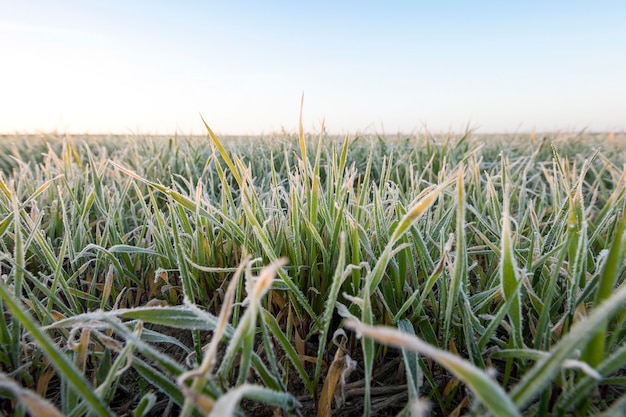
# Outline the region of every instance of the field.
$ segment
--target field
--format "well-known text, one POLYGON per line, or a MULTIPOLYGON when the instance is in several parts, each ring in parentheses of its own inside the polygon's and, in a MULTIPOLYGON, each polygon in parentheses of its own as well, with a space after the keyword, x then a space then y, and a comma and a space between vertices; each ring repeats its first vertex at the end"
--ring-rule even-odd
POLYGON ((626 406, 626 311, 625 258, 626 244, 626 136, 581 134, 484 136, 478 135, 349 136, 345 138, 287 133, 265 138, 217 138, 208 128, 207 137, 101 137, 13 136, 0 138, 0 411, 5 415, 69 416, 250 415, 548 416, 625 415, 626 406))

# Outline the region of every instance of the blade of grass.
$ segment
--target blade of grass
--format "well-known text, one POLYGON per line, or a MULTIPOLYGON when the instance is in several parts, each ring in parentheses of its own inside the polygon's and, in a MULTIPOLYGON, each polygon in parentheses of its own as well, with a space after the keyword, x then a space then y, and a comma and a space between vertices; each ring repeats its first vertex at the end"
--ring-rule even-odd
POLYGON ((37 324, 8 290, 4 284, 0 284, 0 295, 16 319, 37 343, 38 347, 45 353, 58 371, 60 376, 80 395, 82 399, 88 403, 91 412, 100 416, 113 416, 112 412, 99 396, 95 394, 93 388, 71 361, 60 351, 49 337, 41 330, 37 324))
POLYGON ((516 405, 521 408, 529 404, 533 397, 539 394, 558 372, 564 361, 568 360, 577 349, 586 345, 598 333, 603 334, 602 325, 624 306, 622 305, 626 300, 626 285, 621 285, 613 294, 597 307, 585 318, 575 324, 565 336, 550 350, 550 354, 535 364, 523 377, 511 392, 511 396, 516 405))
MULTIPOLYGON (((14 227, 14 258, 16 267, 13 276, 13 292, 19 301, 22 296, 22 288, 24 277, 24 268, 26 264, 25 257, 24 243, 22 234, 21 213, 17 197, 12 200, 13 207, 14 227)), ((19 365, 19 347, 21 336, 22 326, 21 321, 18 316, 14 313, 11 338, 11 346, 10 350, 12 357, 13 366, 17 368, 19 365)))
POLYGON ((494 415, 504 417, 517 417, 521 416, 515 405, 500 385, 485 372, 460 357, 430 345, 417 337, 386 326, 370 326, 354 320, 347 320, 344 325, 361 335, 387 345, 408 349, 426 355, 439 363, 467 385, 477 397, 494 415))
POLYGON ((455 307, 458 307, 458 303, 462 287, 467 284, 467 251, 465 233, 465 202, 463 178, 464 172, 462 164, 458 170, 456 197, 457 201, 457 208, 456 213, 457 217, 456 232, 456 253, 453 271, 449 284, 444 319, 443 346, 447 346, 449 342, 453 311, 455 307))
POLYGON ((300 406, 297 400, 290 394, 272 390, 256 385, 246 383, 230 390, 228 393, 220 397, 214 405, 209 417, 230 417, 236 414, 237 408, 240 401, 244 397, 254 401, 258 401, 276 407, 281 408, 288 411, 292 411, 300 406))
MULTIPOLYGON (((626 252, 626 214, 624 214, 616 229, 613 243, 612 245, 602 273, 599 279, 599 283, 596 295, 596 305, 599 305, 609 298, 620 275, 626 252)), ((593 367, 597 366, 602 360, 605 354, 605 343, 607 335, 607 323, 603 322, 599 324, 599 331, 594 337, 587 347, 584 353, 583 358, 593 367)))
MULTIPOLYGON (((402 352, 407 380, 407 384, 409 400, 409 403, 413 401, 419 400, 419 396, 423 378, 423 376, 419 366, 419 357, 417 353, 403 346, 402 352)), ((398 322, 398 329, 403 332, 415 336, 415 332, 412 324, 407 319, 403 319, 398 322)))
POLYGON ((313 382, 313 386, 317 387, 318 385, 321 372, 321 367, 324 355, 327 350, 327 339, 333 314, 335 310, 337 298, 342 285, 347 276, 344 272, 346 261, 345 234, 341 234, 339 241, 339 252, 338 261, 332 281, 331 287, 326 300, 321 321, 322 324, 320 330, 317 358, 313 382))
POLYGON ((280 268, 286 264, 286 260, 279 259, 266 267, 261 271, 255 284, 248 296, 248 306, 234 334, 227 347, 226 352, 217 373, 220 377, 225 378, 233 369, 234 360, 239 352, 240 354, 240 360, 239 375, 237 384, 241 385, 245 382, 250 364, 251 356, 253 352, 254 337, 256 332, 256 322, 259 312, 261 299, 270 288, 275 276, 280 268))
POLYGON ((504 205, 502 225, 501 249, 500 274, 500 283, 505 302, 511 300, 508 312, 507 312, 510 322, 512 339, 514 347, 520 349, 523 347, 522 325, 522 315, 520 287, 520 279, 515 259, 511 234, 511 225, 509 210, 509 196, 508 185, 506 185, 504 195, 504 205))
POLYGON ((272 335, 277 341, 285 352, 289 360, 297 371, 298 375, 302 380, 310 394, 314 393, 316 385, 311 380, 301 361, 298 353, 292 343, 283 332, 279 324, 276 320, 267 310, 263 309, 262 312, 269 329, 271 330, 272 335))
POLYGON ((235 165, 230 157, 215 134, 209 126, 202 116, 200 116, 212 142, 216 147, 224 160, 230 169, 232 174, 236 181, 239 186, 242 187, 242 178, 240 172, 236 170, 235 165))
POLYGON ((32 415, 40 417, 62 417, 64 414, 49 401, 43 398, 36 393, 19 385, 16 381, 8 377, 4 373, 0 373, 0 389, 10 391, 14 396, 28 411, 32 415))

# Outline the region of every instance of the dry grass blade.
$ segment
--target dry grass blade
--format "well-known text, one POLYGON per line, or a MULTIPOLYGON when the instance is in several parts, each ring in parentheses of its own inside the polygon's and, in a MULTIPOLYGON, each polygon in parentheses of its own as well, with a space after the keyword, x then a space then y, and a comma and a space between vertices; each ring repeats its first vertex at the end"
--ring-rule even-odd
POLYGON ((341 341, 336 344, 337 350, 327 373, 320 396, 317 411, 317 417, 332 416, 331 409, 333 398, 339 407, 345 402, 343 391, 347 378, 356 367, 356 363, 348 354, 345 346, 347 338, 345 334, 342 330, 338 330, 334 338, 340 337, 341 341))
MULTIPOLYGON (((185 388, 185 381, 189 378, 194 378, 191 388, 187 393, 181 416, 187 416, 191 414, 192 410, 192 404, 197 403, 199 399, 203 397, 199 394, 204 382, 204 377, 209 377, 217 358, 219 343, 225 333, 232 310, 232 306, 239 280, 239 278, 249 261, 249 257, 242 262, 229 283, 211 341, 206 349, 202 363, 196 370, 185 373, 180 376, 177 381, 179 386, 185 388)), ((209 408, 208 401, 204 400, 201 405, 204 410, 209 408)))
POLYGON ((302 159, 304 162, 306 167, 308 168, 308 163, 309 163, 307 155, 306 143, 304 135, 303 126, 303 116, 304 96, 304 92, 301 97, 300 110, 298 129, 299 135, 299 143, 301 154, 302 159))
POLYGON ((417 202, 412 206, 404 217, 400 221, 393 233, 390 239, 391 244, 397 242, 412 224, 432 205, 442 192, 450 183, 443 183, 438 186, 427 189, 421 192, 417 202))
POLYGON ((27 410, 31 415, 39 417, 62 417, 64 414, 49 401, 41 397, 31 390, 26 389, 19 385, 12 379, 8 377, 3 373, 0 373, 0 388, 11 392, 16 398, 27 410))
POLYGON ((234 362, 238 353, 240 353, 240 363, 239 370, 238 385, 242 385, 247 376, 253 351, 254 338, 256 331, 256 324, 262 298, 270 288, 277 273, 287 263, 286 259, 282 258, 264 267, 260 272, 248 294, 247 300, 248 306, 227 347, 225 355, 217 372, 220 377, 227 379, 228 374, 233 370, 234 362))

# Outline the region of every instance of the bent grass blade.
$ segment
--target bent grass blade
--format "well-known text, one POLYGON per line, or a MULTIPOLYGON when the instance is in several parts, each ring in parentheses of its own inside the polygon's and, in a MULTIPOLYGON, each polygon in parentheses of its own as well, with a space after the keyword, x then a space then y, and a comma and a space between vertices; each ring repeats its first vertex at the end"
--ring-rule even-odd
POLYGON ((215 403, 208 417, 230 417, 236 415, 236 411, 239 403, 243 397, 253 400, 259 401, 272 406, 281 408, 290 411, 300 407, 298 401, 290 394, 282 392, 278 392, 261 386, 246 383, 232 389, 227 393, 220 397, 215 403))
POLYGON ((49 401, 43 398, 36 393, 19 385, 16 381, 8 377, 4 373, 0 373, 0 388, 11 392, 16 399, 23 405, 31 415, 42 417, 62 417, 64 414, 49 401))
POLYGON ((345 326, 361 335, 384 344, 393 346, 403 349, 408 349, 425 355, 438 362, 466 384, 483 404, 496 416, 505 417, 522 417, 515 405, 501 386, 485 372, 463 359, 453 354, 430 345, 417 337, 386 326, 370 326, 354 320, 346 320, 345 326))

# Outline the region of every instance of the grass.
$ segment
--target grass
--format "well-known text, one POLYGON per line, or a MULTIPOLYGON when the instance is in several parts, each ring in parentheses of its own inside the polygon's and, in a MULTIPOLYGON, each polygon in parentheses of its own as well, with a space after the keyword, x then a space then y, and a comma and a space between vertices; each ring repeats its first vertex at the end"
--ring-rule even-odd
POLYGON ((442 136, 389 137, 305 135, 300 124, 300 134, 262 138, 218 138, 207 125, 207 137, 1 137, 0 145, 0 411, 5 415, 259 415, 442 415, 548 416, 623 415, 626 405, 626 253, 626 141, 621 137, 588 134, 520 137, 442 136))

